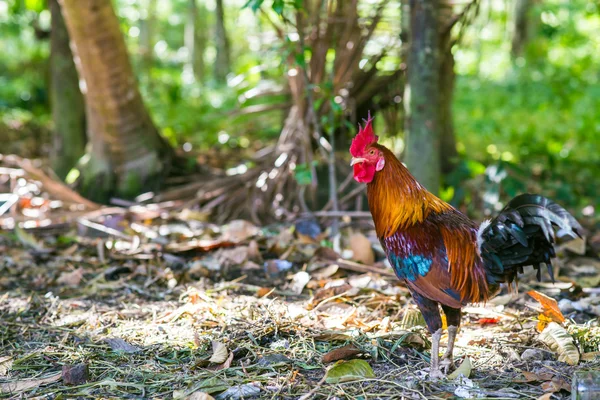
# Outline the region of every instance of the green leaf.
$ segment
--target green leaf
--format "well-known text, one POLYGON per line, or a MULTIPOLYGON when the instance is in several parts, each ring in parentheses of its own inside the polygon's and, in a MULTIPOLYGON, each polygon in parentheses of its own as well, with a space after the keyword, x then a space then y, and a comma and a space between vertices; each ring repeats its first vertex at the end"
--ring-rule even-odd
POLYGON ((283 14, 284 6, 284 1, 282 0, 274 0, 273 3, 272 7, 275 12, 280 15, 283 14))
POLYGON ((249 8, 254 12, 258 11, 262 5, 264 1, 265 0, 248 0, 247 3, 241 8, 249 8))
POLYGON ((303 68, 305 68, 306 67, 306 63, 305 58, 303 53, 297 53, 295 56, 295 60, 298 65, 303 68))
POLYGON ((43 11, 45 7, 44 0, 25 0, 25 7, 29 10, 37 12, 39 12, 43 11))
POLYGON ((371 378, 375 378, 375 375, 371 367, 367 361, 358 359, 338 363, 327 372, 326 383, 337 383, 350 381, 360 379, 371 378))
POLYGON ((309 185, 312 181, 312 174, 311 170, 307 164, 299 164, 296 166, 295 173, 295 178, 299 185, 309 185))

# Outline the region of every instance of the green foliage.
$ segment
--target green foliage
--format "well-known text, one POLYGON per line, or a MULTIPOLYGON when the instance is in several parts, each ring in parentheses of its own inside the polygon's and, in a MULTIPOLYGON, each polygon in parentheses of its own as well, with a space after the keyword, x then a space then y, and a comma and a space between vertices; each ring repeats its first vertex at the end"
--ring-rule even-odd
MULTIPOLYGON (((484 2, 480 18, 467 30, 460 44, 454 48, 457 76, 454 100, 454 121, 460 157, 455 171, 446 177, 446 186, 440 195, 459 206, 472 203, 479 198, 507 198, 523 191, 535 191, 551 197, 579 212, 586 206, 597 205, 600 161, 597 144, 600 133, 600 101, 598 35, 600 31, 600 6, 594 2, 549 0, 535 3, 530 13, 531 35, 522 58, 511 60, 508 26, 512 23, 512 15, 502 3, 484 2)), ((220 157, 230 166, 277 139, 283 124, 289 99, 285 74, 288 56, 292 56, 299 67, 304 67, 312 52, 308 45, 303 54, 297 52, 298 43, 289 36, 283 41, 277 38, 268 18, 287 17, 305 5, 299 0, 251 0, 225 4, 226 25, 231 44, 233 71, 225 85, 214 81, 215 44, 212 29, 215 23, 214 2, 198 2, 202 22, 198 29, 207 39, 203 54, 206 67, 205 77, 197 81, 187 67, 187 51, 184 46, 184 31, 189 11, 189 0, 157 0, 156 15, 149 15, 148 3, 131 0, 115 0, 115 4, 144 99, 157 125, 173 145, 237 157, 220 157), (153 20, 152 60, 149 66, 144 63, 143 40, 151 16, 153 20), (265 112, 248 112, 252 107, 273 108, 265 112)), ((37 38, 34 26, 47 31, 51 24, 45 0, 0 0, 0 135, 10 142, 18 131, 37 139, 51 128, 48 73, 49 40, 37 38)), ((320 119, 324 133, 329 134, 337 126, 344 124, 343 132, 349 137, 356 129, 335 101, 331 83, 326 81, 316 91, 315 108, 329 100, 334 113, 320 119)), ((397 54, 392 51, 376 65, 388 72, 398 67, 397 54)), ((309 184, 312 178, 308 165, 298 165, 294 175, 301 185, 309 184)), ((389 134, 380 113, 375 120, 377 131, 385 142, 389 134)), ((399 14, 388 14, 381 22, 384 31, 399 22, 399 14)), ((359 7, 368 16, 374 2, 361 0, 359 7)), ((378 49, 367 48, 367 54, 376 54, 378 49)), ((372 46, 383 46, 384 36, 372 46)), ((26 153, 17 147, 12 151, 26 153)))

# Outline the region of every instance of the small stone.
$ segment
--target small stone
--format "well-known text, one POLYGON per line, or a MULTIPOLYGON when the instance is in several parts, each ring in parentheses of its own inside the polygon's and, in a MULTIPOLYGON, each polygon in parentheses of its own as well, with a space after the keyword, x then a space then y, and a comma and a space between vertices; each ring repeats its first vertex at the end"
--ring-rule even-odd
POLYGON ((526 349, 521 355, 521 359, 526 362, 539 361, 543 360, 545 356, 544 352, 540 350, 534 349, 526 349))

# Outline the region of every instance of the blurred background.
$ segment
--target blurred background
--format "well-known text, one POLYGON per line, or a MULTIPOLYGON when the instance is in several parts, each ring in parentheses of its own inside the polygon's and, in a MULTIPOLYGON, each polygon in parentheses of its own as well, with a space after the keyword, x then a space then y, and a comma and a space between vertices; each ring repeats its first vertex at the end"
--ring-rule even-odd
POLYGON ((479 218, 502 206, 504 200, 524 191, 541 193, 568 207, 578 217, 593 217, 597 208, 600 167, 600 5, 585 0, 475 0, 441 1, 437 15, 439 98, 439 148, 422 155, 407 142, 407 61, 411 34, 410 13, 404 1, 359 0, 344 2, 307 0, 115 0, 111 3, 90 1, 112 9, 118 19, 118 35, 106 13, 97 18, 71 0, 0 0, 0 152, 38 160, 86 197, 105 204, 120 199, 141 203, 140 193, 151 193, 153 200, 190 199, 203 211, 214 211, 224 220, 248 213, 257 220, 270 215, 280 219, 299 211, 367 209, 360 190, 349 178, 348 147, 360 121, 372 112, 378 136, 421 175, 420 169, 435 168, 439 179, 439 196, 479 218), (123 180, 122 172, 135 167, 135 159, 144 160, 144 169, 155 162, 160 166, 123 180), (142 103, 121 101, 138 88, 142 103), (152 142, 153 157, 133 151, 152 142), (130 82, 124 50, 128 53, 136 83, 130 82), (411 165, 411 160, 439 158, 439 164, 420 161, 422 166, 411 165), (147 122, 130 130, 126 122, 132 120, 147 122), (102 109, 112 102, 127 112, 102 109), (339 189, 333 208, 330 184, 339 189), (239 206, 241 196, 251 202, 246 208, 239 206), (79 87, 87 93, 87 111, 79 87), (79 50, 74 64, 71 46, 79 50))

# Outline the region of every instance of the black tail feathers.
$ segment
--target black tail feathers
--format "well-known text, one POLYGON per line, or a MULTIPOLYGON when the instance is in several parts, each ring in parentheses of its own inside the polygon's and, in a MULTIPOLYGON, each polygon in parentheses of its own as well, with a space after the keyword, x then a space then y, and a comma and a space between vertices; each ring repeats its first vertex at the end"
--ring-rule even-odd
POLYGON ((572 215, 559 205, 542 196, 533 194, 524 194, 513 198, 493 220, 482 224, 478 233, 478 243, 481 256, 486 262, 488 273, 488 283, 493 284, 504 282, 511 283, 516 277, 517 273, 522 273, 524 266, 532 265, 537 271, 537 280, 541 279, 541 268, 544 263, 547 267, 550 277, 554 281, 551 259, 556 256, 553 245, 556 238, 573 238, 582 236, 583 230, 581 226, 572 215))

